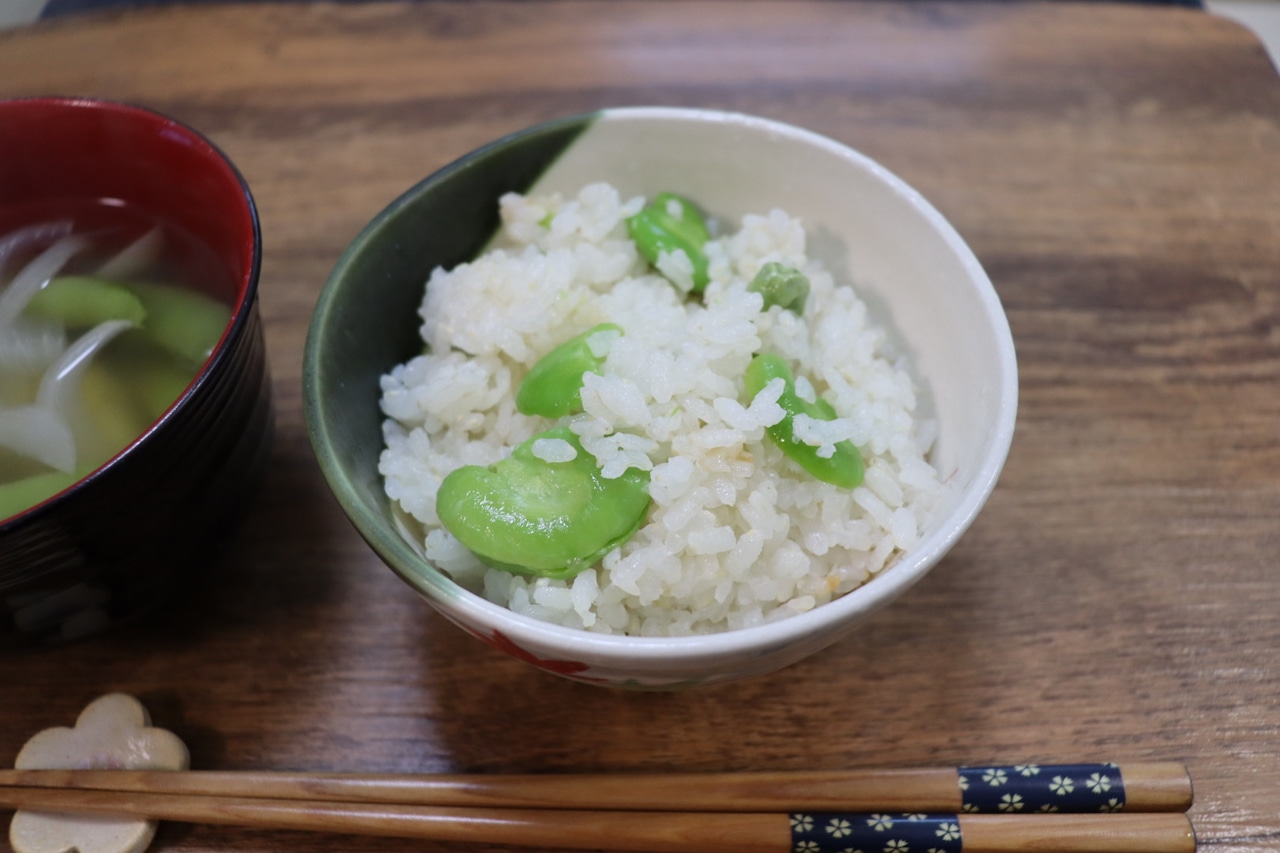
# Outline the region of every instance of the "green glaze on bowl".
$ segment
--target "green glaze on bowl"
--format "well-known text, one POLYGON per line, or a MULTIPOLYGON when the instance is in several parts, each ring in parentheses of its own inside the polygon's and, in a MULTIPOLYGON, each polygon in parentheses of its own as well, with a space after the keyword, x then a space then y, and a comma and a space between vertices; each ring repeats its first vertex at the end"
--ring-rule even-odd
MULTIPOLYGON (((395 554, 394 568, 417 564, 420 558, 403 537, 385 525, 392 511, 376 466, 383 443, 379 402, 379 377, 420 352, 422 345, 416 320, 427 278, 437 266, 449 268, 477 256, 499 227, 496 199, 506 192, 526 192, 600 114, 591 113, 541 125, 532 133, 516 134, 497 140, 432 174, 398 198, 367 225, 339 259, 315 307, 306 344, 303 389, 310 438, 322 470, 362 536, 381 554, 395 554)), ((435 574, 415 572, 409 580, 414 586, 425 583, 441 594, 457 596, 460 588, 435 574)))

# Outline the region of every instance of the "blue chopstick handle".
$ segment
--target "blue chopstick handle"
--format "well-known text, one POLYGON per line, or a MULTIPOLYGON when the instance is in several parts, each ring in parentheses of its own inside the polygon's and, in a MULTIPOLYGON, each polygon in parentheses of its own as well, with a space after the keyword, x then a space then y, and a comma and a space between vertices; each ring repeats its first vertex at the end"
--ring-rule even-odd
MULTIPOLYGON (((1123 811, 1125 803, 1124 785, 1119 766, 1113 763, 1097 764, 990 766, 958 768, 957 782, 961 793, 962 814, 1102 813, 1123 811)), ((961 814, 912 813, 867 813, 791 812, 791 853, 850 853, 857 850, 878 853, 962 853, 961 814)))
POLYGON ((816 813, 791 813, 791 853, 849 853, 853 851, 870 851, 890 853, 924 853, 929 850, 938 853, 962 853, 961 829, 958 816, 954 814, 860 814, 816 813))
POLYGON ((1092 813, 1124 811, 1125 793, 1120 768, 1114 763, 1100 764, 1040 765, 1021 765, 990 767, 963 767, 958 769, 963 812, 981 814, 1092 813))

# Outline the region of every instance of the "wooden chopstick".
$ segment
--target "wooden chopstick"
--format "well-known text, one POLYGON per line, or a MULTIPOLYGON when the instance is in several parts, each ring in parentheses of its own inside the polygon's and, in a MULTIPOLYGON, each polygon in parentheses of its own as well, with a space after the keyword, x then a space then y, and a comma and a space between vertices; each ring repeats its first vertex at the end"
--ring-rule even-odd
POLYGON ((995 853, 1034 850, 1044 853, 1192 853, 1196 845, 1191 823, 1184 814, 1048 815, 863 814, 806 812, 786 814, 455 808, 53 788, 10 787, 0 790, 0 805, 53 812, 100 813, 185 822, 415 838, 444 842, 462 842, 570 849, 604 849, 661 853, 832 853, 874 842, 874 849, 911 849, 923 841, 944 852, 995 853))
POLYGON ((0 771, 0 786, 50 787, 196 795, 437 806, 723 812, 782 812, 799 811, 996 813, 1009 809, 1034 811, 1047 804, 1059 812, 1099 811, 1101 805, 1127 812, 1177 812, 1189 809, 1194 795, 1186 767, 1176 762, 1113 765, 1052 765, 985 768, 866 769, 845 771, 715 773, 463 775, 365 774, 230 771, 168 771, 20 770, 0 771), (1090 785, 1106 785, 1098 796, 1089 796, 1090 785), (1036 785, 1040 802, 1031 791, 1036 785))

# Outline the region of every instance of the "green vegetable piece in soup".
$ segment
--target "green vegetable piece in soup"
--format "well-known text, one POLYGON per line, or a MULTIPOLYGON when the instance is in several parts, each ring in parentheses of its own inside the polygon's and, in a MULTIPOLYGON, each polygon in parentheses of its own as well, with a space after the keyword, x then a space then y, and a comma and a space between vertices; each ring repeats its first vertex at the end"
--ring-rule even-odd
POLYGON ((515 447, 509 457, 489 467, 465 466, 452 471, 443 481, 437 493, 437 512, 444 526, 485 564, 508 572, 558 579, 573 578, 629 539, 642 524, 650 502, 647 473, 631 468, 615 479, 602 478, 595 458, 581 447, 576 435, 565 426, 541 433, 515 447), (571 447, 574 455, 569 461, 550 461, 539 457, 564 458, 571 447))
POLYGON ((703 248, 710 239, 708 228, 700 212, 692 202, 672 193, 660 193, 640 212, 627 219, 628 232, 642 257, 656 267, 662 254, 682 250, 692 265, 692 291, 700 294, 708 282, 708 260, 703 248))
POLYGON ((139 365, 134 377, 132 391, 140 406, 149 418, 154 420, 162 415, 185 391, 193 378, 191 371, 177 364, 172 361, 153 360, 139 365))
POLYGON ((38 504, 57 494, 77 482, 81 474, 53 471, 6 483, 0 483, 0 520, 4 520, 38 504))
POLYGON ((28 302, 25 310, 29 316, 58 321, 70 328, 90 327, 112 320, 125 320, 138 327, 146 319, 146 310, 138 297, 121 285, 88 276, 64 276, 53 279, 28 302))
POLYGON ((56 278, 32 298, 26 309, 29 315, 59 321, 72 328, 92 326, 110 320, 124 319, 139 327, 144 335, 167 350, 195 364, 203 363, 220 339, 230 320, 230 308, 225 304, 205 295, 183 287, 145 282, 117 283, 89 276, 66 276, 56 278))
POLYGON ((231 312, 229 306, 205 295, 189 289, 152 283, 134 282, 125 286, 140 299, 147 312, 147 319, 141 331, 159 345, 197 365, 205 361, 219 341, 230 320, 231 312))
POLYGON ((605 359, 592 350, 593 337, 605 333, 622 334, 622 328, 609 322, 595 326, 552 350, 536 362, 522 381, 516 393, 516 407, 523 414, 556 418, 582 411, 581 391, 584 373, 598 372, 605 359))
POLYGON ((805 302, 808 296, 810 287, 808 278, 796 268, 776 262, 770 262, 763 265, 748 286, 748 291, 761 293, 766 311, 770 306, 777 305, 798 315, 803 314, 805 302))
POLYGON ((826 459, 818 455, 818 447, 804 443, 795 435, 795 417, 802 414, 818 420, 835 420, 836 413, 829 403, 819 398, 811 404, 796 393, 793 374, 783 358, 770 354, 759 354, 753 358, 744 375, 745 391, 751 400, 773 380, 779 378, 784 380, 785 386, 778 403, 787 414, 780 422, 767 428, 768 435, 787 457, 796 462, 816 479, 844 488, 855 488, 862 483, 864 474, 863 462, 859 451, 848 440, 835 443, 835 453, 826 459))
POLYGON ((80 460, 87 462, 99 463, 105 461, 141 435, 156 417, 138 405, 134 390, 136 377, 117 370, 115 359, 110 365, 103 359, 88 364, 81 379, 79 391, 81 413, 93 427, 77 431, 76 441, 80 460))

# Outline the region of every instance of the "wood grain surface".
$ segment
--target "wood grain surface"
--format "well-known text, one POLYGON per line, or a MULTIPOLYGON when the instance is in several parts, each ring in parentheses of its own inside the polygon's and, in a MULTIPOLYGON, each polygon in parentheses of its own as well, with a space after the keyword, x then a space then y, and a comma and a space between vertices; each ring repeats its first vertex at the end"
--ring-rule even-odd
MULTIPOLYGON (((731 2, 610 2, 210 5, 125 10, 64 18, 0 35, 0 96, 83 94, 142 103, 196 126, 238 162, 258 201, 265 240, 261 295, 279 419, 269 479, 213 581, 166 612, 95 642, 0 659, 0 763, 41 727, 71 724, 85 703, 108 691, 132 692, 189 745, 194 768, 416 772, 714 771, 1113 760, 1185 760, 1197 788, 1191 816, 1203 850, 1280 850, 1280 80, 1258 41, 1241 27, 1196 10, 1131 4, 731 2), (628 694, 566 682, 486 648, 434 614, 358 538, 328 492, 307 442, 298 381, 309 314, 330 267, 364 223, 409 185, 480 143, 551 116, 636 102, 729 108, 799 124, 857 147, 912 183, 953 222, 987 268, 1008 311, 1020 359, 1021 411, 1008 466, 987 508, 955 550, 923 582, 846 641, 773 676, 679 694, 628 694)), ((398 851, 447 849, 443 844, 164 823, 153 848, 168 851, 398 851)))

